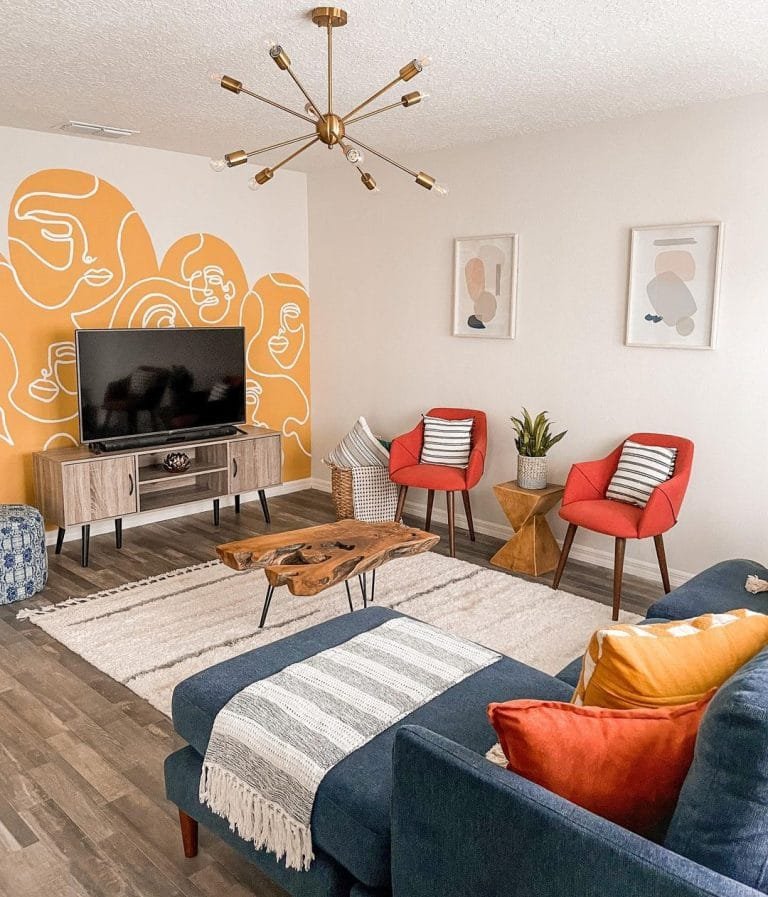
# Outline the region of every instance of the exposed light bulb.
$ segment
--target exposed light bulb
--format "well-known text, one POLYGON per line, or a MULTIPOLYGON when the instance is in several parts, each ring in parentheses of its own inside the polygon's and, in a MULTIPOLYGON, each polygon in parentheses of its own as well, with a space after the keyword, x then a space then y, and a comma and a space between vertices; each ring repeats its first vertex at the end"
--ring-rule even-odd
POLYGON ((222 76, 222 74, 217 72, 209 72, 209 79, 214 83, 220 84, 222 76))
POLYGON ((433 60, 431 55, 425 55, 417 59, 418 64, 422 67, 422 69, 427 67, 431 64, 433 60))
POLYGON ((350 146, 345 149, 345 156, 348 162, 352 164, 362 164, 365 158, 364 154, 355 146, 350 146))
POLYGON ((211 158, 209 161, 210 168, 215 172, 219 172, 223 171, 226 167, 226 161, 222 158, 211 158))
POLYGON ((280 46, 279 41, 272 32, 265 34, 262 40, 262 44, 265 50, 271 53, 272 49, 280 46))
POLYGON ((429 99, 431 95, 428 93, 421 93, 420 96, 420 101, 418 102, 422 102, 429 99))
POLYGON ((254 191, 259 189, 260 185, 257 180, 255 176, 253 176, 248 180, 248 185, 249 189, 254 190, 254 191))
POLYGON ((447 186, 437 183, 435 183, 432 189, 437 195, 444 196, 449 193, 449 189, 447 186))
POLYGON ((307 102, 304 107, 306 114, 316 120, 318 120, 319 117, 317 112, 313 105, 309 102, 307 102))

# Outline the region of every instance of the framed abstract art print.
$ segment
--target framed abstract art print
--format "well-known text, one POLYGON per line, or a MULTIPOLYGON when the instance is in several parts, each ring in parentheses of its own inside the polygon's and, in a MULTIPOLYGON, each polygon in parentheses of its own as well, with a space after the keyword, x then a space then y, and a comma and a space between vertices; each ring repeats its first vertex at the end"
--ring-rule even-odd
POLYGON ((517 267, 517 249, 518 239, 516 233, 481 237, 464 237, 455 239, 453 317, 452 332, 454 336, 500 339, 512 339, 515 335, 517 267))
POLYGON ((631 238, 625 345, 635 347, 713 349, 715 345, 723 226, 719 221, 694 224, 632 228, 631 238))

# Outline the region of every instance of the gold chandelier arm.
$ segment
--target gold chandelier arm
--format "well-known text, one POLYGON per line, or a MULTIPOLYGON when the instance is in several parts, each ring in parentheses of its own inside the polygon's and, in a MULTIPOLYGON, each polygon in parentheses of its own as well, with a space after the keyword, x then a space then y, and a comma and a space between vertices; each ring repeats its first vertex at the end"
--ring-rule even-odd
POLYGON ((342 121, 346 124, 351 118, 356 113, 368 105, 380 96, 398 84, 402 78, 399 74, 398 77, 394 79, 369 97, 353 109, 342 118, 342 121))
POLYGON ((279 109, 287 113, 314 125, 315 121, 308 116, 296 111, 277 102, 257 94, 254 92, 243 86, 238 92, 244 93, 254 98, 279 109))
POLYGON ((317 142, 320 138, 316 137, 308 143, 298 149, 278 163, 269 167, 272 172, 276 171, 295 158, 317 142))
MULTIPOLYGON (((304 96, 308 102, 311 108, 315 110, 318 118, 322 118, 323 116, 319 108, 302 84, 296 75, 291 65, 285 66, 285 69, 304 96)), ((313 120, 308 118, 308 121, 313 120)))
POLYGON ((301 141, 310 139, 316 135, 316 131, 311 133, 307 134, 265 147, 250 151, 245 154, 247 158, 262 154, 269 151, 296 143, 301 141))
POLYGON ((401 106, 403 105, 401 101, 396 102, 369 112, 348 120, 344 120, 345 125, 353 124, 360 121, 401 106))
POLYGON ((345 125, 349 125, 377 115, 395 108, 400 107, 407 108, 420 102, 425 97, 416 91, 405 95, 398 101, 363 114, 350 119, 344 119, 345 125))
POLYGON ((346 139, 360 147, 403 171, 414 178, 418 177, 419 173, 411 170, 396 161, 363 143, 347 133, 346 135, 346 139))

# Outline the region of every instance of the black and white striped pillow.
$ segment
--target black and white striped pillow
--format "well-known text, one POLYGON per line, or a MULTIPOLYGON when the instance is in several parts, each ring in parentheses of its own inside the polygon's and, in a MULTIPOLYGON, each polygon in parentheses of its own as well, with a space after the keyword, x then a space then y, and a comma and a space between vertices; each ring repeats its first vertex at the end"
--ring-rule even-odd
POLYGON ((442 465, 466 468, 468 464, 470 452, 472 427, 474 422, 472 418, 453 420, 424 415, 424 434, 421 458, 421 463, 442 465))
POLYGON ((606 498, 632 504, 641 508, 645 507, 654 489, 672 477, 674 473, 677 449, 665 447, 644 445, 627 440, 624 444, 617 468, 607 489, 606 498))

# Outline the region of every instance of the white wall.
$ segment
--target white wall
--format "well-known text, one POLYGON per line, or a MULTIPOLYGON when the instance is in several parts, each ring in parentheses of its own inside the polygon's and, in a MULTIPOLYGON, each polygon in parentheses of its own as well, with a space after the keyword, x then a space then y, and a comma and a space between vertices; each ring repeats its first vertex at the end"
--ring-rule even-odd
MULTIPOLYGON (((473 406, 488 412, 490 447, 485 479, 473 494, 474 513, 494 531, 504 522, 490 485, 516 476, 516 457, 509 417, 524 404, 531 410, 547 409, 569 435, 550 455, 551 480, 563 482, 572 461, 601 457, 634 430, 685 434, 697 443, 693 477, 679 525, 667 537, 668 559, 681 576, 732 556, 768 559, 768 188, 768 96, 764 95, 555 132, 446 150, 405 160, 451 186, 445 200, 430 194, 381 161, 365 160, 383 189, 371 196, 344 162, 310 176, 310 266, 313 294, 314 475, 327 476, 320 459, 359 414, 365 414, 379 433, 393 435, 411 427, 422 412, 435 405, 473 406), (714 220, 725 222, 719 339, 715 352, 623 347, 630 226, 714 220), (453 237, 506 232, 520 234, 518 338, 510 342, 450 337, 453 237)), ((628 545, 629 569, 652 571, 653 541, 628 545)), ((608 538, 580 532, 576 542, 584 549, 613 550, 608 538)), ((565 525, 553 514, 558 537, 565 525)))

